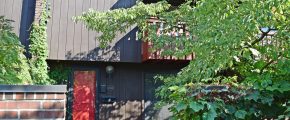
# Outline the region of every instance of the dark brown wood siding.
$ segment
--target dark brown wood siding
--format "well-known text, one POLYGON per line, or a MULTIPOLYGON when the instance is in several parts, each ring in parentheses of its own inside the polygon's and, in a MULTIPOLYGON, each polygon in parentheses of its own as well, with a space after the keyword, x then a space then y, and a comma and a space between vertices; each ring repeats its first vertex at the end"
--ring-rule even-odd
MULTIPOLYGON (((100 102, 100 115, 99 116, 101 120, 133 120, 152 119, 156 119, 153 115, 151 110, 150 115, 144 112, 152 109, 153 105, 151 99, 147 97, 149 94, 151 98, 154 94, 154 88, 150 88, 150 87, 154 87, 153 83, 151 80, 152 86, 145 85, 145 75, 151 75, 172 73, 176 73, 182 68, 189 63, 178 63, 174 62, 164 63, 135 63, 101 62, 85 62, 77 61, 79 62, 71 61, 48 61, 48 62, 52 69, 58 65, 64 65, 69 67, 78 68, 85 68, 87 67, 97 69, 99 70, 97 85, 107 85, 107 91, 104 93, 100 93, 100 91, 96 94, 100 95, 100 101, 102 97, 108 97, 106 96, 116 97, 116 102, 108 104, 100 102), (106 74, 105 69, 106 65, 111 65, 115 68, 111 78, 106 74), (151 90, 148 91, 148 87, 151 90), (152 93, 147 94, 148 92, 152 93)), ((160 118, 165 117, 167 113, 163 112, 160 118)))
POLYGON ((14 32, 18 35, 19 35, 20 27, 21 16, 22 4, 22 0, 0 0, 0 16, 5 16, 5 18, 15 21, 15 22, 12 23, 12 25, 14 28, 14 32))
POLYGON ((19 38, 21 42, 25 47, 26 50, 28 50, 29 40, 28 41, 29 35, 30 27, 33 21, 34 15, 35 4, 35 0, 0 0, 0 16, 4 15, 5 17, 14 21, 12 24, 13 28, 14 26, 14 31, 19 38))
POLYGON ((88 30, 82 22, 76 23, 73 22, 72 17, 80 15, 91 8, 100 11, 106 11, 111 9, 122 8, 127 8, 133 6, 136 2, 136 0, 47 0, 51 5, 51 18, 48 24, 48 33, 49 55, 48 59, 53 60, 70 60, 93 61, 103 61, 126 62, 141 62, 141 41, 137 40, 136 37, 137 28, 133 27, 129 29, 127 33, 122 34, 118 34, 117 37, 107 48, 103 49, 99 48, 99 42, 95 38, 101 34, 88 30))

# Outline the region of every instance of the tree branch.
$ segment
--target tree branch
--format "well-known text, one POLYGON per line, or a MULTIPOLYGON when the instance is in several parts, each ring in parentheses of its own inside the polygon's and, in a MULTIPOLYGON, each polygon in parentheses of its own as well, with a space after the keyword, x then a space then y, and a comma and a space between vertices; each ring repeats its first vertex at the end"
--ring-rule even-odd
MULTIPOLYGON (((263 73, 264 69, 265 69, 275 61, 274 59, 271 59, 266 65, 261 68, 260 73, 261 75, 263 73)), ((279 53, 278 58, 282 56, 282 54, 280 54, 279 53)))
POLYGON ((262 40, 267 36, 270 31, 275 30, 277 29, 270 28, 265 32, 264 33, 260 27, 260 31, 262 32, 261 37, 252 42, 251 45, 252 46, 262 40))

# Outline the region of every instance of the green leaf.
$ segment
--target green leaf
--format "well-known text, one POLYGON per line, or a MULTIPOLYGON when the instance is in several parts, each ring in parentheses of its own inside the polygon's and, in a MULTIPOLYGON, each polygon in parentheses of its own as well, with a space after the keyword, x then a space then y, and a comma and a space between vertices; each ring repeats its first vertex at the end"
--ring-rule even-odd
POLYGON ((214 108, 211 108, 208 112, 204 112, 202 116, 203 119, 206 120, 214 120, 215 117, 217 117, 217 114, 214 108))
POLYGON ((186 109, 187 105, 183 102, 179 102, 181 103, 178 103, 176 107, 175 107, 178 112, 180 112, 182 110, 186 109))
POLYGON ((254 56, 259 56, 260 54, 261 53, 257 50, 253 48, 249 48, 249 49, 252 53, 254 56))
POLYGON ((180 87, 176 86, 172 86, 168 88, 170 91, 175 91, 180 87))
POLYGON ((242 119, 244 119, 247 113, 247 112, 243 110, 240 110, 236 111, 234 115, 235 115, 235 117, 242 119))
POLYGON ((200 110, 204 109, 204 105, 194 101, 190 102, 190 105, 189 105, 191 109, 195 111, 196 112, 200 111, 200 110))

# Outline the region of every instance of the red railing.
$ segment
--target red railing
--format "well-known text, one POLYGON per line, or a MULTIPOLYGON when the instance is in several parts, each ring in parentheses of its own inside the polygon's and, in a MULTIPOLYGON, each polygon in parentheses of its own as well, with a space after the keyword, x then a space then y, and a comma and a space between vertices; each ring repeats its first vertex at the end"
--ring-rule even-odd
MULTIPOLYGON (((152 51, 152 49, 154 46, 155 45, 151 42, 147 40, 144 40, 142 43, 142 60, 143 62, 153 60, 170 60, 175 61, 173 60, 185 61, 189 61, 194 59, 195 57, 194 53, 189 54, 182 57, 178 57, 171 55, 166 56, 162 55, 161 55, 163 51, 176 48, 173 46, 166 46, 163 48, 158 50, 152 51)), ((152 18, 148 19, 148 24, 156 24, 160 25, 160 27, 156 30, 156 34, 158 35, 165 34, 169 36, 176 37, 180 35, 185 33, 186 37, 187 36, 191 35, 186 31, 186 27, 184 23, 181 23, 177 25, 175 30, 169 32, 163 33, 163 25, 161 25, 159 24, 163 24, 163 22, 156 18, 152 18)), ((144 32, 143 37, 144 38, 146 39, 148 35, 148 32, 144 32)))

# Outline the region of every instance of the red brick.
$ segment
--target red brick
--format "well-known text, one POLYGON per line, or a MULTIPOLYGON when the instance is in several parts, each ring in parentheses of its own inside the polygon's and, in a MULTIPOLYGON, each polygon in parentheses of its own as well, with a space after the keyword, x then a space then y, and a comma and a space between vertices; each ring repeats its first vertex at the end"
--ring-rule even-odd
POLYGON ((19 100, 20 99, 24 99, 24 93, 15 93, 16 95, 15 99, 19 100))
POLYGON ((38 115, 39 113, 38 112, 40 111, 20 111, 20 119, 33 119, 42 118, 38 115))
POLYGON ((67 96, 63 93, 61 94, 57 93, 59 94, 56 94, 56 99, 65 99, 66 97, 67 96))
POLYGON ((36 99, 44 99, 44 97, 45 93, 36 93, 36 99))
POLYGON ((16 111, 0 111, 0 119, 17 119, 18 117, 18 112, 16 111))
POLYGON ((5 99, 13 99, 13 93, 5 93, 5 99))
POLYGON ((18 102, 17 105, 18 109, 40 109, 40 102, 18 102))
POLYGON ((46 118, 64 118, 64 112, 62 111, 48 111, 46 112, 45 112, 43 117, 46 118))
POLYGON ((26 93, 26 99, 34 99, 34 93, 26 93))
POLYGON ((39 119, 44 118, 49 119, 60 118, 64 118, 64 112, 62 111, 21 111, 20 115, 20 119, 39 119))
POLYGON ((6 110, 7 109, 17 109, 17 102, 13 101, 11 101, 7 102, 6 110))
POLYGON ((55 99, 55 93, 47 93, 46 95, 46 99, 55 99))
POLYGON ((7 102, 5 101, 0 101, 0 109, 6 109, 7 105, 7 102))
POLYGON ((43 109, 64 109, 64 102, 43 102, 43 109))

